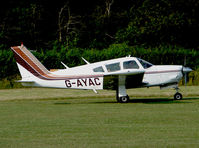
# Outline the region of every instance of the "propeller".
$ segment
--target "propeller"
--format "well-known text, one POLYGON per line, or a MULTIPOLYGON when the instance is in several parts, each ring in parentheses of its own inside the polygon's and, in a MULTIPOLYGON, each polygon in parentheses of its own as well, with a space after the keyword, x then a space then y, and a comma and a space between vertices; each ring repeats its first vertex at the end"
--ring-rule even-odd
POLYGON ((184 66, 182 67, 182 71, 184 78, 185 84, 185 88, 187 84, 187 77, 188 73, 189 73, 194 70, 190 69, 192 68, 186 67, 185 68, 186 64, 186 55, 184 61, 184 66))

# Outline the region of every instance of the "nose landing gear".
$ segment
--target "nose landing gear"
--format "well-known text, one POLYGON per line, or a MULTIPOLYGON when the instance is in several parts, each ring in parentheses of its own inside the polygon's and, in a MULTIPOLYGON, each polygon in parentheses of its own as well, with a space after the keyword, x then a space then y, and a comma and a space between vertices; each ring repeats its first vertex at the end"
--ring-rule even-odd
POLYGON ((174 96, 174 100, 182 100, 183 97, 181 93, 177 92, 179 91, 179 88, 178 87, 174 88, 176 89, 176 94, 174 96))
POLYGON ((174 99, 177 100, 182 100, 182 98, 183 98, 181 93, 178 92, 174 95, 174 99))

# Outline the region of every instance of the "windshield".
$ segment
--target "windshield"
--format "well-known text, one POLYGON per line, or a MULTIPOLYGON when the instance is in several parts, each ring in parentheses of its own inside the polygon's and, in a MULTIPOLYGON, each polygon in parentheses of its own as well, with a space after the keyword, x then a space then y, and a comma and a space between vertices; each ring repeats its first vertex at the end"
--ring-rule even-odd
POLYGON ((150 67, 154 65, 144 60, 137 58, 138 60, 144 68, 145 69, 146 69, 150 67))
POLYGON ((129 60, 131 61, 127 61, 123 62, 123 68, 126 69, 139 69, 139 67, 135 61, 133 60, 129 60))

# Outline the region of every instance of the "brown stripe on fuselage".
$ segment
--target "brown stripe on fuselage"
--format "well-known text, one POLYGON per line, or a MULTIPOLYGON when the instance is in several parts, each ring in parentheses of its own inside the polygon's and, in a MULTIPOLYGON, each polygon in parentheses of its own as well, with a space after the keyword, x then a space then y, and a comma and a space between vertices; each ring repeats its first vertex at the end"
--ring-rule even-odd
POLYGON ((17 62, 26 69, 30 72, 37 77, 42 78, 40 79, 51 80, 62 80, 73 79, 86 78, 101 77, 104 75, 89 75, 73 76, 62 76, 50 74, 50 73, 48 74, 41 70, 41 68, 34 63, 23 51, 22 52, 20 48, 16 46, 17 47, 12 47, 12 49, 14 52, 15 57, 17 62))
POLYGON ((36 71, 23 59, 15 52, 16 50, 13 52, 16 60, 18 64, 19 64, 34 75, 35 76, 40 78, 43 79, 43 77, 41 77, 41 75, 36 71))
POLYGON ((32 62, 33 61, 45 74, 49 74, 49 72, 39 60, 24 46, 21 46, 20 48, 24 53, 24 55, 25 53, 27 57, 28 56, 32 62))
POLYGON ((23 51, 22 52, 20 48, 16 47, 14 49, 18 54, 19 55, 30 65, 40 74, 43 75, 47 74, 45 73, 30 59, 23 51))

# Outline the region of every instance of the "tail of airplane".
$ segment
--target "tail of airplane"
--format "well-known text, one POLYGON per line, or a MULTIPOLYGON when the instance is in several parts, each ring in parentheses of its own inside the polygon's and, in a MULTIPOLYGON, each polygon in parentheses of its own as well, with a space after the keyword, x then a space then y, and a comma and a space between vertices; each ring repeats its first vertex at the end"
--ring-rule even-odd
POLYGON ((17 65, 21 75, 22 79, 21 83, 24 79, 24 81, 31 81, 33 78, 38 77, 40 78, 41 76, 48 75, 49 73, 49 72, 39 60, 29 51, 28 51, 26 47, 22 44, 21 46, 17 46, 11 47, 12 50, 14 54, 15 60, 16 58, 17 65))
POLYGON ((27 50, 26 46, 20 45, 22 46, 15 46, 10 48, 12 49, 22 78, 23 79, 17 82, 22 82, 22 85, 27 86, 47 87, 60 88, 64 88, 85 89, 102 89, 103 87, 103 76, 102 74, 94 75, 84 74, 86 75, 72 75, 74 74, 69 75, 66 73, 60 74, 56 74, 47 70, 31 52, 27 50), (79 82, 82 81, 84 82, 79 82))
POLYGON ((76 76, 72 75, 56 75, 51 72, 49 72, 39 60, 29 51, 28 51, 26 47, 22 44, 21 46, 17 46, 11 47, 12 50, 14 54, 22 79, 22 80, 18 82, 33 82, 37 79, 48 80, 65 80, 82 78, 86 78, 102 76, 103 75, 80 75, 76 76))

